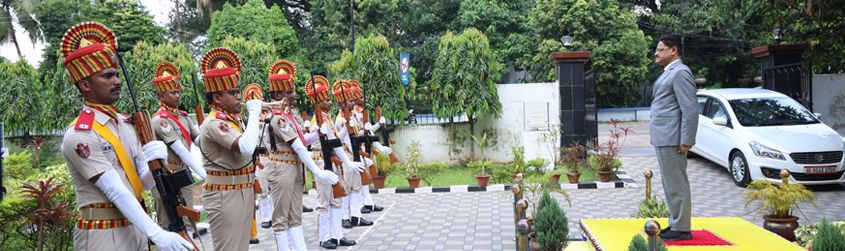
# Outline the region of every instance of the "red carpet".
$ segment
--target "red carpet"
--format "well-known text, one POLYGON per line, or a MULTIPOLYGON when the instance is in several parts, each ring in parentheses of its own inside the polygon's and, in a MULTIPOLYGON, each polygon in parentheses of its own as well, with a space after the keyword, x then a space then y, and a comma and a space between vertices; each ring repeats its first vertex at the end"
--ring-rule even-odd
POLYGON ((664 241, 664 246, 732 246, 735 245, 718 236, 707 230, 692 230, 693 239, 688 240, 674 241, 664 241))

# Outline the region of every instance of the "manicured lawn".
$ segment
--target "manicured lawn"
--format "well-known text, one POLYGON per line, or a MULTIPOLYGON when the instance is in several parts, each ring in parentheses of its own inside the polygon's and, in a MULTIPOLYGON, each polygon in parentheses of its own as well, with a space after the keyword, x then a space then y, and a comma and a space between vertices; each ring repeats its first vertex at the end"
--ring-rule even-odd
MULTIPOLYGON (((468 185, 477 185, 477 181, 475 175, 481 173, 476 173, 461 166, 462 170, 451 167, 438 173, 432 180, 432 184, 429 185, 423 181, 420 181, 420 187, 433 186, 468 185)), ((385 187, 409 187, 409 184, 404 174, 398 172, 387 176, 385 183, 385 187)))
MULTIPOLYGON (((599 181, 599 179, 598 175, 594 169, 585 167, 578 168, 580 169, 578 170, 582 173, 579 179, 579 182, 592 181, 599 181)), ((560 182, 564 183, 568 182, 568 177, 567 179, 566 174, 565 174, 560 177, 560 182)), ((558 170, 566 168, 563 166, 558 166, 556 167, 558 170)), ((564 173, 569 173, 567 169, 564 173)))

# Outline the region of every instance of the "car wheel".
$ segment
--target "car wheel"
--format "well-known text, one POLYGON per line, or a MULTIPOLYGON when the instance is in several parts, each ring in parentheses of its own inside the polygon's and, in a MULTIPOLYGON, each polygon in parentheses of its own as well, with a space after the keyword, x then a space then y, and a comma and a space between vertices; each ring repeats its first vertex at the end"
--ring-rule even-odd
POLYGON ((740 187, 746 187, 750 183, 750 179, 749 170, 746 159, 743 154, 739 150, 731 155, 730 164, 730 170, 732 178, 735 184, 740 187))

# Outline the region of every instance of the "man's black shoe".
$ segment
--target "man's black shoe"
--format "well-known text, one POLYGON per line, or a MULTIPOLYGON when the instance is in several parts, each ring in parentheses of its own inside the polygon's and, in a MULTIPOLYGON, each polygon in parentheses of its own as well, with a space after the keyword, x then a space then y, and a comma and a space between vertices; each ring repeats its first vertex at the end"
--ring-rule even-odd
POLYGON ((384 208, 380 206, 376 205, 372 205, 374 206, 371 206, 372 211, 382 211, 384 208))
POLYGON ((249 242, 251 244, 257 244, 259 243, 259 239, 257 238, 251 238, 249 242))
POLYGON ((663 234, 659 234, 659 237, 665 241, 673 241, 688 240, 693 238, 693 237, 690 231, 683 232, 671 230, 663 234))
POLYGON ((361 218, 357 217, 351 217, 351 221, 353 226, 369 226, 373 225, 373 222, 371 221, 365 220, 362 216, 361 218))
POLYGON ((320 245, 322 248, 329 249, 335 249, 337 248, 337 244, 335 244, 333 240, 326 240, 328 241, 321 242, 320 245))
POLYGON ((345 228, 353 228, 354 226, 350 221, 350 220, 345 219, 343 220, 342 221, 342 227, 345 228))
POLYGON ((663 229, 658 233, 660 234, 664 234, 672 229, 670 228, 672 227, 668 227, 663 229))
POLYGON ((338 246, 352 246, 357 244, 355 243, 357 242, 348 240, 345 238, 341 238, 340 240, 336 239, 331 239, 331 241, 335 243, 338 246))
POLYGON ((261 223, 261 227, 264 228, 270 228, 272 225, 273 224, 269 221, 265 221, 261 223))
POLYGON ((360 211, 361 211, 362 214, 367 214, 372 212, 372 208, 371 210, 370 206, 363 206, 360 211))
POLYGON ((312 212, 314 211, 313 208, 310 208, 303 205, 303 212, 312 212))

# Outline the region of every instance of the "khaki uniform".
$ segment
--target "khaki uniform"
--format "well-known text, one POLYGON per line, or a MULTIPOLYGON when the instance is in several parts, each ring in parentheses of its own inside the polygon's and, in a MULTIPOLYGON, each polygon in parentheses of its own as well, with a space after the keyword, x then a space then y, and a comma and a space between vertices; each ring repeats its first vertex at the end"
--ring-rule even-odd
POLYGON ((270 173, 268 177, 270 184, 274 188, 270 193, 274 203, 273 219, 273 231, 278 232, 302 225, 302 203, 304 179, 304 169, 300 158, 288 142, 292 142, 298 138, 302 139, 303 132, 302 126, 291 114, 285 114, 280 110, 274 110, 274 114, 268 127, 275 136, 276 149, 268 148, 270 152, 270 163, 268 169, 270 173))
POLYGON ((129 181, 116 153, 115 147, 96 131, 91 129, 92 123, 97 123, 106 127, 121 143, 126 153, 136 167, 144 161, 142 149, 133 125, 127 122, 125 118, 120 115, 115 119, 98 110, 88 106, 83 106, 83 111, 76 127, 86 127, 81 129, 72 126, 66 132, 62 142, 61 150, 74 186, 80 211, 80 218, 74 230, 74 249, 78 251, 113 250, 148 250, 147 237, 139 229, 132 225, 108 199, 104 193, 93 183, 89 179, 111 169, 115 170, 129 191, 138 197, 129 181), (93 114, 93 120, 83 118, 93 114), (92 208, 104 206, 108 208, 92 208))
MULTIPOLYGON (((316 179, 318 201, 316 209, 319 214, 328 214, 329 208, 338 209, 342 209, 342 198, 333 198, 332 185, 329 183, 320 179, 316 179)), ((321 143, 318 141, 311 145, 311 149, 314 161, 318 168, 323 168, 324 166, 321 143)), ((332 171, 338 174, 339 181, 344 188, 346 187, 341 168, 335 165, 331 165, 334 167, 332 171)), ((331 115, 324 112, 323 115, 324 123, 331 123, 333 128, 334 126, 331 120, 331 115)), ((310 129, 313 133, 320 129, 316 124, 316 117, 311 122, 310 129)), ((337 138, 336 133, 328 133, 327 138, 332 139, 337 138)))
POLYGON ((200 142, 204 157, 204 167, 207 173, 208 180, 203 193, 203 203, 209 218, 210 229, 215 250, 226 251, 248 251, 252 220, 254 216, 254 204, 255 194, 252 186, 254 181, 253 166, 249 165, 250 157, 231 150, 232 143, 242 135, 241 129, 243 125, 227 120, 226 115, 213 108, 201 127, 200 142), (247 167, 236 171, 227 170, 223 168, 236 169, 246 166, 247 167))
MULTIPOLYGON (((175 122, 164 115, 154 116, 151 121, 151 125, 158 139, 169 145, 175 141, 179 140, 184 147, 189 150, 193 138, 199 136, 199 130, 193 126, 193 123, 184 111, 179 111, 179 114, 171 114, 179 120, 181 127, 175 122), (183 135, 182 128, 188 133, 188 139, 183 135)), ((169 221, 165 213, 164 205, 162 204, 160 195, 157 188, 153 188, 151 191, 155 200, 155 204, 159 226, 167 230, 169 221)), ((169 146, 167 162, 165 166, 168 174, 177 171, 189 168, 181 159, 169 146)), ((187 186, 179 189, 188 207, 193 207, 194 195, 192 186, 187 186)), ((187 216, 182 216, 187 231, 195 231, 187 216)))
MULTIPOLYGON (((269 174, 268 169, 270 163, 269 158, 269 148, 267 148, 268 153, 263 153, 259 154, 259 162, 261 166, 255 170, 256 178, 261 188, 261 193, 256 194, 259 201, 259 207, 261 215, 260 220, 262 222, 271 220, 270 216, 273 210, 272 206, 269 200, 269 193, 270 187, 268 179, 269 174)), ((264 119, 267 111, 262 111, 261 120, 259 126, 262 132, 262 139, 259 140, 259 147, 266 147, 266 142, 268 141, 267 128, 264 122, 264 119)))
MULTIPOLYGON (((349 193, 360 193, 362 189, 362 182, 360 174, 357 170, 353 170, 343 164, 343 170, 344 180, 346 180, 349 185, 349 193)), ((358 127, 362 124, 354 120, 356 120, 355 116, 349 116, 352 121, 357 124, 354 126, 355 132, 351 131, 348 132, 350 139, 351 144, 351 137, 356 136, 358 127)), ((354 155, 353 155, 349 146, 343 145, 344 151, 349 159, 353 160, 354 155)), ((336 131, 344 129, 336 122, 334 125, 336 131)), ((339 120, 342 116, 342 110, 341 115, 337 115, 339 120)))

